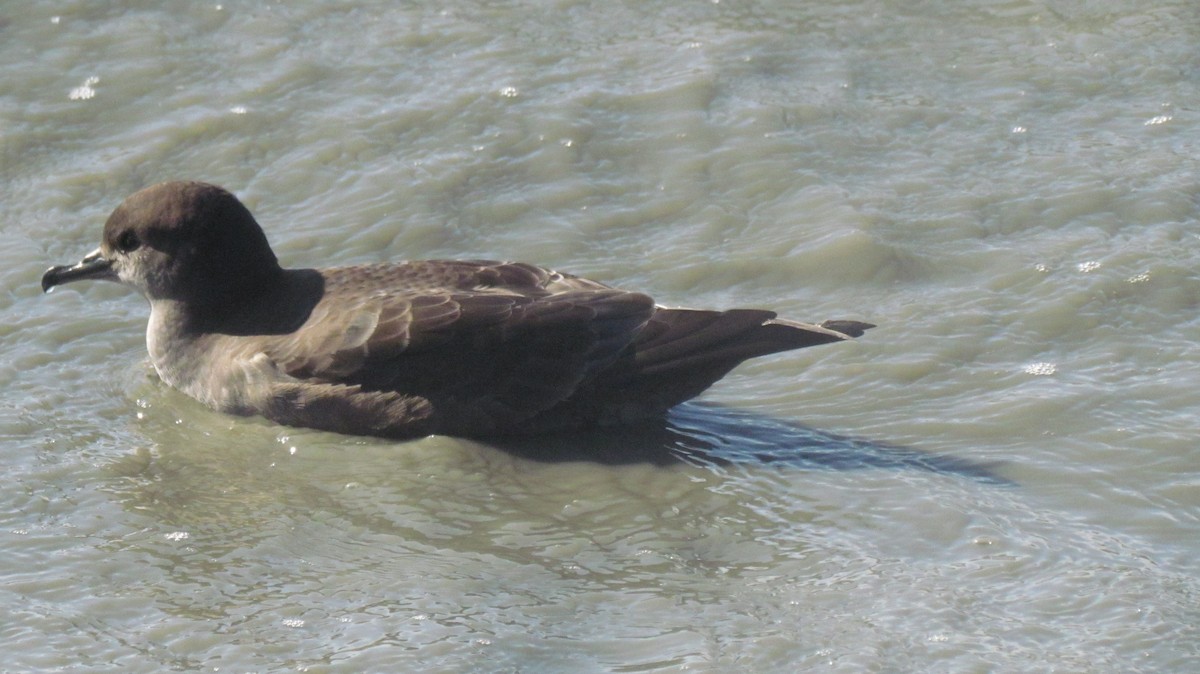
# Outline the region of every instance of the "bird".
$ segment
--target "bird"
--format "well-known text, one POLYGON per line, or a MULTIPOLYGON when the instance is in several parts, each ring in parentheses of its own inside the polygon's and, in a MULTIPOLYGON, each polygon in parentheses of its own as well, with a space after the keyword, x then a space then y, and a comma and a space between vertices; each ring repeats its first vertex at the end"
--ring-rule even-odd
POLYGON ((483 260, 422 260, 316 269, 282 267, 255 217, 231 191, 198 180, 154 183, 124 199, 104 223, 100 246, 76 264, 53 266, 41 278, 42 291, 86 279, 115 281, 138 290, 150 303, 146 350, 160 380, 215 410, 241 416, 259 415, 282 425, 401 440, 436 435, 478 438, 578 431, 663 417, 669 409, 700 394, 747 358, 855 338, 874 325, 856 320, 830 320, 817 325, 781 319, 773 311, 758 309, 709 310, 658 306, 650 296, 527 263, 483 260))

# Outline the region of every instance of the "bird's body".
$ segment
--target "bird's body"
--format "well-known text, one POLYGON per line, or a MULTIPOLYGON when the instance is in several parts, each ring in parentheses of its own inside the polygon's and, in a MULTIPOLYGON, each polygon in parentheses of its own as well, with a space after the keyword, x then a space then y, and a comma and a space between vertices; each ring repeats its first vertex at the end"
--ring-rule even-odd
POLYGON ((50 268, 43 278, 43 289, 85 278, 116 280, 139 289, 152 304, 146 340, 152 363, 163 381, 215 409, 236 414, 259 414, 284 424, 348 433, 404 438, 433 434, 480 436, 545 432, 623 423, 653 417, 695 396, 747 358, 855 337, 871 325, 848 320, 812 325, 776 319, 774 312, 750 309, 722 311, 662 308, 646 295, 523 263, 437 260, 318 269, 281 269, 255 219, 230 192, 203 182, 160 183, 132 195, 108 218, 101 247, 75 266, 50 268))

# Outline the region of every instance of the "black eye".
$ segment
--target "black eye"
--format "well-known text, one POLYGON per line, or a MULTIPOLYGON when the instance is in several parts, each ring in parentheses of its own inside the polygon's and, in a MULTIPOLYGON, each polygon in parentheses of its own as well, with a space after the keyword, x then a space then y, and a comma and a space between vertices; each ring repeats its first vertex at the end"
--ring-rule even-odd
POLYGON ((131 229, 127 229, 118 235, 115 243, 118 250, 123 253, 127 253, 131 252, 139 247, 140 242, 135 232, 131 229))

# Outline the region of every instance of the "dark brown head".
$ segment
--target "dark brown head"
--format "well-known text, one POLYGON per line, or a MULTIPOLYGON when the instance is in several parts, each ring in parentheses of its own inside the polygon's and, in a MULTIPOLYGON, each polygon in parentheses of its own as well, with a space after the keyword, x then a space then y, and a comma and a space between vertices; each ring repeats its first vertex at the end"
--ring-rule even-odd
POLYGON ((278 275, 280 268, 263 232, 245 206, 231 193, 217 186, 198 182, 167 182, 148 187, 128 197, 111 215, 105 224, 100 247, 76 265, 53 267, 43 275, 42 286, 47 291, 58 285, 83 279, 115 280, 136 288, 151 300, 166 299, 200 303, 255 289, 267 276, 278 275))

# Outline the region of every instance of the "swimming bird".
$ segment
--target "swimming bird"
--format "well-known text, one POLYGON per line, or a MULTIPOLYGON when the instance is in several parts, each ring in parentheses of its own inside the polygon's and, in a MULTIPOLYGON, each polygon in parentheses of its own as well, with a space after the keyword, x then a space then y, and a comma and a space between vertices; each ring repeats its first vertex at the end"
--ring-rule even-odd
POLYGON ((437 434, 478 437, 573 430, 650 419, 697 395, 747 358, 858 337, 872 324, 848 320, 809 324, 779 319, 773 311, 753 309, 718 311, 660 307, 648 295, 520 262, 428 260, 315 269, 281 268, 263 231, 248 209, 227 189, 201 182, 165 182, 142 189, 125 199, 105 222, 100 246, 75 265, 50 267, 42 277, 42 290, 85 279, 117 281, 140 291, 151 303, 146 342, 151 362, 162 381, 216 410, 237 415, 259 415, 285 425, 402 439, 437 434))

